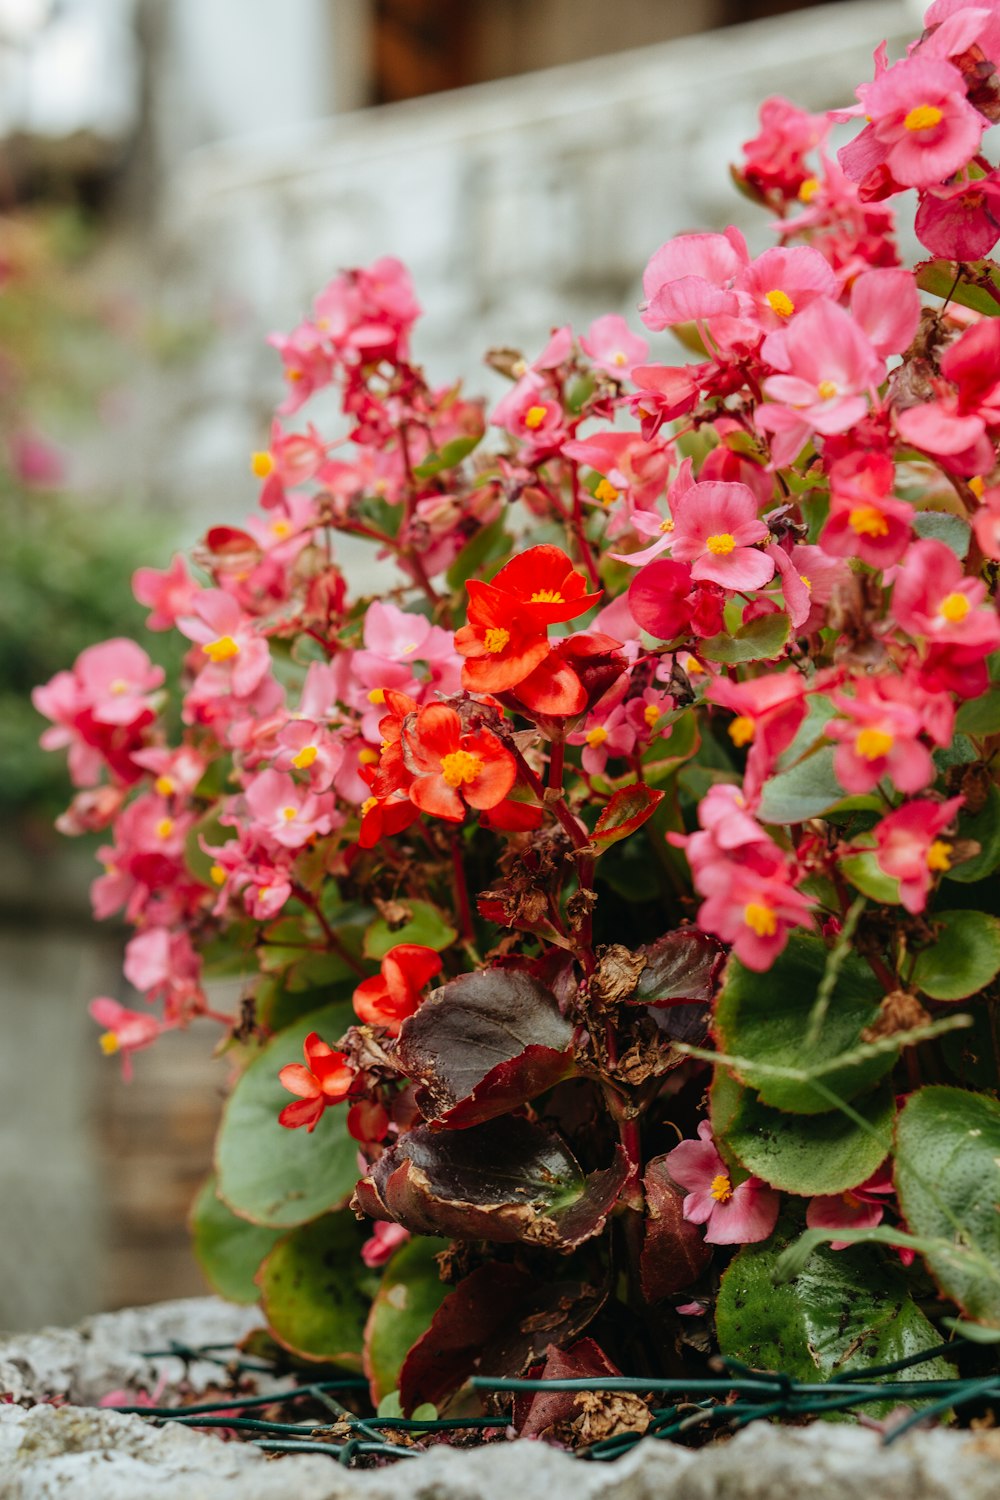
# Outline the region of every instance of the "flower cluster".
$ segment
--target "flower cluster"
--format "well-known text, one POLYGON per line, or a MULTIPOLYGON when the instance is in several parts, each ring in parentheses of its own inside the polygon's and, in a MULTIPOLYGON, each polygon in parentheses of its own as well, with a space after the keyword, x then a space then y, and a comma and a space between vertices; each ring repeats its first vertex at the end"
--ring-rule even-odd
MULTIPOLYGON (((993 1173, 999 1146, 991 1104, 966 1088, 967 1056, 948 1034, 968 1022, 994 1035, 1000 925, 981 883, 1000 863, 998 562, 1000 558, 1000 266, 983 263, 996 190, 980 139, 1000 110, 1000 10, 935 2, 920 42, 858 92, 866 125, 835 161, 826 151, 830 121, 770 99, 737 178, 778 216, 778 245, 753 258, 740 232, 680 235, 654 252, 643 276, 642 337, 618 315, 555 331, 536 358, 498 350, 490 358, 511 384, 491 414, 455 386, 433 389, 409 357, 417 306, 405 269, 393 259, 336 277, 292 335, 274 338, 288 387, 265 449, 252 457, 261 506, 243 525, 210 528, 193 559, 135 575, 152 630, 176 628, 187 641, 177 742, 167 734, 161 676, 132 642, 97 645, 35 695, 78 785, 66 829, 108 829, 94 909, 133 923, 125 974, 157 1013, 94 1001, 106 1050, 130 1053, 201 1015, 227 1026, 251 1107, 226 1116, 216 1211, 302 1236, 304 1264, 318 1243, 354 1244, 342 1164, 361 1156, 352 1207, 378 1225, 359 1252, 366 1266, 428 1277, 419 1237, 460 1241, 445 1257, 442 1307, 397 1371, 403 1408, 452 1395, 479 1356, 434 1364, 452 1318, 474 1316, 486 1346, 518 1373, 579 1334, 626 1281, 632 1307, 718 1308, 722 1352, 755 1363, 754 1310, 732 1317, 734 1289, 763 1275, 754 1259, 804 1229, 841 1247, 866 1234, 909 1261, 919 1248, 946 1298, 994 1311, 934 1249, 957 1223, 944 1180, 927 1196, 910 1175, 925 1115, 956 1131, 974 1100, 993 1173), (355 599, 333 547, 337 533, 365 539, 397 565, 398 587, 355 599), (885 198, 918 189, 917 232, 941 262, 902 267, 885 198), (263 1073, 286 1097, 260 1125, 290 1166, 286 1197, 254 1159, 263 1073), (210 1007, 211 978, 235 963, 247 983, 238 1025, 210 1007), (493 1339, 496 1321, 545 1331, 512 1354, 493 1339), (285 425, 315 398, 316 425, 285 425), (671 330, 694 358, 670 364, 671 330)), ((299 1321, 268 1301, 275 1336, 295 1349, 299 1321)), ((907 1352, 939 1337, 912 1303, 907 1352)), ((366 1337, 375 1338, 392 1297, 375 1302, 366 1337)), ((641 1358, 660 1367, 655 1331, 641 1358)))

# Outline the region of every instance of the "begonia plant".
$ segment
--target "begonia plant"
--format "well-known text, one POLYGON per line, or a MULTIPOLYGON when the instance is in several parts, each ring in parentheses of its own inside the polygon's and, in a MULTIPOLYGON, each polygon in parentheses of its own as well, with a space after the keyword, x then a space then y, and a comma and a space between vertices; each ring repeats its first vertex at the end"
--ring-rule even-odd
MULTIPOLYGON (((922 37, 895 63, 880 48, 857 105, 828 118, 770 99, 734 177, 773 216, 778 245, 753 258, 740 231, 680 235, 653 252, 643 278, 642 335, 617 314, 554 330, 539 354, 490 353, 509 386, 491 412, 456 386, 431 387, 410 354, 419 307, 406 269, 394 258, 336 276, 292 334, 273 338, 287 388, 264 449, 252 457, 261 506, 245 524, 212 526, 187 562, 135 574, 151 628, 187 638, 179 743, 164 734, 162 675, 129 639, 95 645, 34 696, 79 785, 68 825, 106 831, 94 911, 133 923, 124 967, 143 1008, 93 1001, 104 1048, 126 1060, 171 1028, 214 1021, 236 1076, 193 1230, 210 1281, 228 1296, 261 1300, 273 1340, 301 1358, 365 1371, 374 1401, 468 1411, 470 1374, 697 1372, 712 1352, 809 1381, 923 1355, 922 1379, 949 1374, 960 1354, 938 1348, 957 1324, 981 1345, 1000 1338, 1000 1116, 998 1089, 1000 634, 1000 263, 1000 190, 981 137, 1000 114, 1000 4, 934 0, 922 37), (338 535, 364 539, 396 578, 375 594, 337 560, 338 535), (910 188, 925 259, 903 265, 888 201, 910 188), (239 1016, 214 1008, 207 982, 241 976, 239 1016), (858 115, 867 121, 837 152, 830 131, 858 115)), ((563 1402, 553 1435, 572 1444, 583 1429, 563 1402)))

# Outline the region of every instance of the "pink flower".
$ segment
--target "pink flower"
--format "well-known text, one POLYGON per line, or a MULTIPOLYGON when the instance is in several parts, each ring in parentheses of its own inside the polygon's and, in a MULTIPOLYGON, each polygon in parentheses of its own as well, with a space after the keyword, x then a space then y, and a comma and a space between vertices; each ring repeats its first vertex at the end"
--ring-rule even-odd
POLYGON ((624 318, 614 314, 608 314, 598 318, 591 324, 587 334, 580 337, 580 346, 597 367, 619 380, 629 379, 633 367, 646 359, 649 347, 647 341, 631 332, 624 318))
POLYGON ((498 403, 491 417, 492 424, 503 428, 522 443, 532 454, 558 447, 566 436, 565 419, 562 405, 546 393, 546 384, 542 377, 530 370, 498 403))
POLYGON ((737 277, 750 260, 745 240, 739 230, 731 226, 723 234, 707 233, 681 235, 665 243, 651 257, 643 276, 644 303, 641 308, 642 321, 652 330, 659 331, 669 326, 724 314, 737 315, 740 311, 740 299, 733 288, 737 277))
POLYGON ((1000 646, 1000 623, 994 605, 982 608, 988 599, 984 581, 966 575, 961 562, 952 550, 943 543, 932 539, 922 539, 913 543, 896 572, 892 600, 892 612, 900 628, 933 644, 948 643, 968 649, 977 648, 985 656, 1000 646))
POLYGON ((964 180, 928 188, 922 193, 914 224, 915 231, 921 242, 933 255, 956 261, 971 261, 987 257, 1000 236, 1000 174, 995 171, 983 178, 964 180))
MULTIPOLYGON (((928 705, 916 684, 904 677, 863 678, 855 683, 855 695, 833 694, 835 703, 847 717, 830 720, 824 732, 838 743, 834 759, 835 775, 848 794, 870 793, 887 776, 898 790, 908 793, 919 791, 933 780, 935 772, 929 749, 918 739, 924 728, 928 705)), ((946 743, 950 736, 950 726, 942 741, 940 731, 943 726, 936 726, 938 743, 946 743)))
POLYGON ((149 697, 164 681, 164 669, 153 665, 145 651, 133 641, 126 638, 116 638, 88 648, 81 653, 73 668, 82 696, 92 717, 99 723, 126 727, 156 711, 149 697))
POLYGON ((199 590, 189 576, 183 556, 175 555, 168 569, 138 568, 132 578, 133 593, 138 602, 153 610, 146 620, 147 628, 154 631, 164 631, 174 627, 179 616, 190 613, 199 590))
POLYGON ((152 1044, 164 1029, 163 1024, 152 1015, 128 1009, 111 998, 102 996, 91 1001, 88 1010, 92 1019, 105 1029, 99 1041, 105 1055, 121 1054, 123 1077, 128 1081, 132 1075, 132 1054, 152 1044))
POLYGON ((275 769, 282 771, 296 770, 307 773, 310 790, 317 793, 329 791, 344 759, 344 745, 314 721, 298 719, 284 725, 277 735, 280 749, 275 757, 275 769))
POLYGON ((683 1202, 683 1217, 689 1222, 706 1225, 705 1239, 707 1243, 722 1245, 754 1243, 767 1239, 775 1227, 780 1206, 779 1194, 757 1177, 749 1177, 734 1187, 730 1172, 713 1143, 710 1121, 702 1120, 698 1126, 698 1139, 683 1141, 665 1156, 665 1163, 672 1178, 687 1192, 683 1202))
POLYGON ((790 928, 798 926, 812 927, 813 913, 810 900, 796 888, 797 874, 777 845, 769 840, 767 845, 754 845, 741 849, 739 860, 708 860, 696 871, 695 886, 706 898, 698 912, 698 926, 731 944, 736 957, 748 968, 760 973, 768 970, 786 946, 790 928))
POLYGON ((64 484, 66 477, 66 470, 63 456, 57 448, 38 435, 29 431, 19 431, 12 436, 9 443, 10 463, 15 476, 25 485, 32 488, 54 488, 64 484))
POLYGON ((372 1224, 373 1232, 361 1247, 361 1258, 366 1266, 373 1269, 383 1266, 390 1258, 396 1249, 410 1238, 410 1232, 401 1225, 391 1222, 377 1221, 372 1224))
MULTIPOLYGON (((884 364, 856 320, 842 306, 819 297, 791 320, 787 327, 768 336, 762 348, 763 359, 779 372, 764 381, 764 392, 796 418, 805 436, 795 442, 792 458, 811 431, 826 435, 844 432, 862 420, 869 409, 865 393, 878 385, 884 374, 884 364)), ((757 425, 769 430, 772 419, 772 408, 765 406, 756 412, 757 425)))
POLYGON ((768 250, 754 260, 737 278, 737 288, 746 295, 741 316, 751 317, 761 330, 767 332, 784 327, 793 316, 821 296, 836 299, 840 291, 838 279, 822 254, 812 247, 801 246, 792 248, 776 247, 768 250))
POLYGON ((774 576, 774 561, 751 545, 768 537, 767 526, 757 518, 757 499, 745 484, 710 481, 693 485, 673 500, 674 530, 670 538, 672 555, 676 561, 691 563, 691 580, 712 582, 731 590, 754 590, 762 587, 774 576))
POLYGON ((760 133, 742 146, 746 160, 740 174, 756 191, 766 196, 774 194, 783 200, 794 199, 812 174, 804 158, 825 139, 830 129, 826 116, 809 114, 779 95, 764 100, 759 110, 760 133))
POLYGON ((253 831, 288 849, 300 848, 316 835, 328 833, 334 825, 334 809, 332 797, 327 794, 318 796, 298 785, 290 775, 272 769, 263 772, 249 781, 245 789, 245 799, 253 831))
POLYGON ((647 564, 633 579, 627 595, 629 611, 637 624, 659 640, 672 640, 693 635, 707 637, 717 634, 723 629, 723 609, 726 596, 716 583, 694 583, 691 567, 684 563, 660 559, 647 564))
POLYGON ((205 696, 248 698, 260 687, 269 671, 270 655, 266 640, 259 635, 234 598, 223 590, 201 590, 193 602, 193 613, 177 620, 177 626, 182 633, 200 646, 205 662, 198 685, 205 696))
POLYGON ((895 479, 894 465, 886 454, 861 452, 836 460, 830 471, 831 500, 827 519, 819 538, 819 546, 827 553, 840 557, 855 557, 873 567, 883 569, 898 561, 906 550, 912 535, 913 506, 894 498, 892 491, 895 479))
POLYGON ((908 802, 885 817, 875 828, 876 860, 885 873, 900 881, 900 901, 909 912, 916 914, 925 909, 929 892, 935 877, 951 869, 952 843, 938 837, 953 821, 964 799, 958 796, 942 802, 920 801, 908 802))
POLYGON ((744 795, 749 806, 755 805, 764 781, 771 772, 778 758, 792 742, 807 712, 805 680, 797 671, 787 670, 741 682, 733 682, 721 676, 713 681, 706 694, 706 699, 733 711, 737 715, 728 726, 729 737, 737 747, 750 746, 744 783, 744 795))
MULTIPOLYGON (((894 1194, 891 1161, 887 1159, 871 1176, 858 1186, 838 1194, 816 1196, 810 1202, 805 1215, 808 1228, 834 1229, 839 1228, 871 1228, 879 1224, 884 1216, 887 1201, 894 1194)), ((837 1250, 848 1248, 847 1241, 831 1241, 830 1249, 837 1250)))
POLYGON ((884 166, 897 186, 925 188, 940 183, 963 167, 978 151, 986 120, 967 100, 965 81, 960 71, 947 61, 914 53, 882 72, 872 83, 860 87, 856 92, 870 121, 860 135, 838 152, 838 160, 848 176, 859 183, 884 166))

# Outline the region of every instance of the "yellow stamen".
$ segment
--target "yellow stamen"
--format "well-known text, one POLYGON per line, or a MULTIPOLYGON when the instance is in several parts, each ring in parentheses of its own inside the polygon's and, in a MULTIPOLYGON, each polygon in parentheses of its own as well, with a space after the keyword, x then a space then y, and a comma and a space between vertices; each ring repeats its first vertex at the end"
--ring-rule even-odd
POLYGON ((728 533, 723 533, 709 536, 706 541, 707 550, 714 555, 727 555, 733 552, 736 545, 734 537, 728 533))
POLYGON ((890 732, 873 727, 866 727, 859 731, 855 738, 855 751, 866 760, 873 761, 880 759, 890 752, 894 744, 894 735, 890 732))
POLYGON ((614 353, 611 357, 611 362, 619 367, 624 367, 627 363, 627 356, 623 351, 619 350, 614 353))
POLYGON ((614 503, 619 497, 620 491, 606 478, 602 478, 596 488, 594 493, 595 497, 603 506, 608 507, 614 503))
POLYGON ((804 180, 799 189, 798 194, 799 200, 804 203, 809 203, 816 195, 820 191, 821 184, 818 178, 814 177, 809 177, 804 180))
POLYGON ((985 482, 982 476, 977 475, 969 479, 968 484, 969 488, 979 501, 982 501, 985 490, 985 482))
POLYGON ((109 1031, 102 1034, 99 1040, 99 1044, 103 1053, 107 1056, 114 1055, 120 1048, 120 1042, 118 1036, 113 1032, 109 1031))
POLYGON ((314 763, 318 754, 318 748, 314 745, 306 744, 292 760, 292 764, 296 769, 303 770, 309 769, 314 763))
POLYGON ((649 729, 653 729, 658 722, 661 715, 661 709, 656 703, 648 703, 643 712, 643 717, 646 724, 649 729))
POLYGON ((831 400, 838 395, 838 387, 833 381, 825 380, 818 384, 817 388, 817 392, 821 400, 826 401, 831 400))
POLYGON ((481 772, 483 764, 481 756, 459 749, 446 755, 441 760, 441 772, 444 780, 448 786, 455 788, 475 780, 481 772))
POLYGON ((926 104, 917 106, 910 110, 904 119, 903 124, 905 129, 911 132, 921 131, 933 128, 940 124, 944 116, 942 110, 936 106, 926 104))
POLYGON ((675 524, 672 518, 665 518, 660 524, 659 530, 661 534, 670 534, 675 528, 675 524))
POLYGON ((504 650, 510 639, 510 633, 505 627, 488 627, 484 635, 484 644, 487 651, 491 654, 498 654, 504 650))
POLYGON ((281 809, 281 813, 282 817, 286 822, 290 822, 296 819, 298 815, 298 809, 290 804, 281 809))
POLYGON ((291 535, 293 529, 291 523, 283 519, 274 521, 270 528, 272 535, 279 539, 283 539, 291 535))
POLYGON ((171 777, 164 775, 160 775, 156 780, 154 784, 155 790, 161 797, 169 797, 175 792, 175 784, 171 777))
POLYGON ((121 696, 127 693, 129 689, 129 685, 127 681, 119 678, 112 681, 109 687, 110 693, 114 696, 121 696))
POLYGON ((952 865, 951 853, 952 845, 942 840, 934 840, 927 851, 926 860, 927 868, 933 872, 945 872, 951 869, 952 865))
POLYGON ((597 748, 607 740, 608 736, 608 731, 602 726, 597 726, 589 731, 586 735, 586 742, 589 747, 593 748, 597 748))
POLYGON ((545 420, 547 413, 546 407, 541 405, 532 405, 526 412, 524 418, 524 425, 528 428, 533 431, 537 430, 545 420))
POLYGON ((227 635, 206 644, 202 647, 203 652, 212 662, 217 664, 232 658, 239 653, 240 647, 233 637, 227 635))
POLYGON ((742 747, 753 740, 756 726, 752 718, 746 715, 739 715, 728 725, 728 733, 735 746, 742 747))
POLYGON ((811 591, 813 586, 811 579, 805 575, 800 575, 801 581, 808 591, 811 591))
POLYGON ((777 932, 777 917, 773 910, 769 907, 757 902, 749 902, 744 909, 744 922, 759 937, 772 937, 777 932))
POLYGON ((253 452, 251 459, 251 466, 253 474, 262 480, 268 478, 273 471, 275 466, 273 457, 267 450, 253 452))
POLYGON ((970 611, 971 605, 967 596, 956 591, 948 594, 939 604, 937 612, 939 616, 948 622, 956 624, 962 622, 970 611))
POLYGON ((565 601, 562 594, 559 590, 543 589, 533 593, 530 598, 530 603, 564 603, 565 601))
POLYGON ((209 874, 213 883, 219 886, 224 884, 227 877, 227 873, 224 867, 219 864, 214 864, 210 867, 209 874))
POLYGON ((173 832, 174 826, 173 820, 169 818, 163 818, 156 823, 155 828, 155 832, 160 839, 165 840, 169 838, 173 832))
POLYGON ((359 752, 358 760, 361 765, 371 765, 377 763, 379 759, 379 753, 371 747, 366 747, 359 752))
POLYGON ((378 806, 378 797, 371 796, 363 802, 361 809, 362 815, 365 816, 378 806))
POLYGON ((791 298, 781 289, 773 289, 766 293, 765 299, 775 314, 783 318, 789 318, 795 311, 795 305, 791 298))
POLYGON ((718 1174, 713 1179, 710 1189, 710 1196, 721 1204, 726 1202, 732 1197, 733 1191, 731 1180, 727 1174, 718 1174))
POLYGON ((888 521, 884 514, 876 507, 869 505, 852 508, 847 519, 852 530, 859 536, 882 537, 886 536, 889 531, 888 521))
POLYGON ((375 705, 384 705, 385 701, 385 690, 382 688, 374 688, 368 692, 367 697, 369 702, 375 705))

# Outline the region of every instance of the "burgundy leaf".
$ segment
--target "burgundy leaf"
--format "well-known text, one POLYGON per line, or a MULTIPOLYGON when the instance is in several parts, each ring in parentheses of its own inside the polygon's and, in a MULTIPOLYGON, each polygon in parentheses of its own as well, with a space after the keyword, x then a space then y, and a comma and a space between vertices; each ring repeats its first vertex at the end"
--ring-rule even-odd
MULTIPOLYGON (((531 1378, 552 1381, 589 1377, 619 1376, 621 1372, 592 1338, 583 1338, 564 1351, 549 1344, 544 1364, 531 1370, 531 1378)), ((540 1436, 557 1424, 570 1421, 579 1414, 575 1391, 521 1392, 515 1398, 513 1410, 513 1424, 522 1438, 540 1436)))
POLYGON ((421 1126, 405 1134, 375 1162, 370 1174, 356 1186, 355 1206, 375 1218, 397 1222, 415 1233, 485 1239, 496 1242, 525 1242, 567 1253, 600 1231, 629 1173, 624 1155, 619 1149, 610 1168, 586 1176, 564 1143, 556 1136, 518 1115, 456 1131, 441 1131, 421 1126))
POLYGON ((591 1321, 601 1307, 605 1294, 581 1282, 542 1282, 523 1269, 494 1262, 477 1268, 450 1292, 439 1307, 429 1328, 409 1351, 399 1377, 400 1402, 405 1413, 428 1401, 439 1408, 472 1374, 483 1372, 498 1376, 522 1374, 556 1337, 571 1340, 591 1321))
POLYGON ((639 952, 645 957, 645 965, 628 1003, 659 1006, 666 1006, 694 1002, 709 1003, 714 996, 717 978, 724 960, 724 949, 716 939, 692 927, 684 927, 668 933, 639 952))
POLYGON ((458 1129, 478 1124, 520 1106, 574 1072, 571 1048, 574 1026, 562 1015, 553 993, 528 973, 512 969, 489 968, 461 976, 436 991, 402 1026, 395 1055, 401 1067, 418 1085, 417 1102, 426 1119, 458 1129))
POLYGON ((666 1166, 666 1155, 649 1160, 644 1177, 647 1211, 644 1241, 640 1257, 640 1278, 644 1297, 652 1304, 684 1289, 697 1280, 709 1261, 711 1253, 700 1227, 685 1220, 682 1211, 684 1193, 673 1183, 666 1166))
POLYGON ((653 813, 665 794, 662 790, 655 790, 642 783, 636 783, 615 792, 599 816, 590 840, 593 851, 599 854, 615 843, 625 838, 642 826, 653 813))

